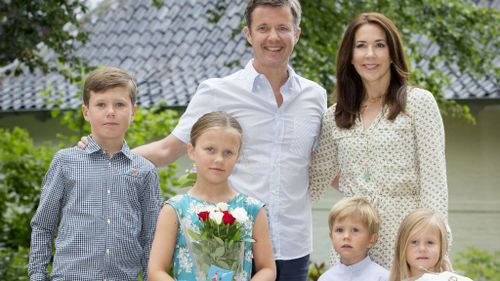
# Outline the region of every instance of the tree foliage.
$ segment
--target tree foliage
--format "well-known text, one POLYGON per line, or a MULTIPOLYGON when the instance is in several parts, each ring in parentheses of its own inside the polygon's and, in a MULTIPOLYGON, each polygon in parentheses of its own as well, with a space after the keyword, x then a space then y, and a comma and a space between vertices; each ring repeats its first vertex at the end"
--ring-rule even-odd
POLYGON ((45 173, 46 173, 55 149, 50 145, 35 146, 32 140, 26 130, 20 128, 16 128, 12 130, 5 130, 0 127, 0 169, 1 173, 0 188, 0 246, 16 248, 19 246, 29 247, 30 233, 29 223, 33 214, 36 209, 40 191, 40 184, 45 173))
POLYGON ((458 253, 455 258, 454 267, 460 273, 476 281, 500 281, 500 251, 485 251, 473 247, 469 247, 464 251, 458 253))
MULTIPOLYGON (((32 72, 35 68, 39 68, 46 72, 53 69, 43 57, 48 54, 41 52, 44 46, 54 51, 58 61, 74 64, 78 64, 80 60, 71 53, 78 42, 84 42, 87 37, 87 33, 79 30, 80 24, 78 15, 86 12, 86 7, 83 1, 59 0, 12 0, 8 1, 0 1, 0 69, 16 60, 27 65, 32 72)), ((14 69, 15 74, 20 74, 21 68, 14 69)))

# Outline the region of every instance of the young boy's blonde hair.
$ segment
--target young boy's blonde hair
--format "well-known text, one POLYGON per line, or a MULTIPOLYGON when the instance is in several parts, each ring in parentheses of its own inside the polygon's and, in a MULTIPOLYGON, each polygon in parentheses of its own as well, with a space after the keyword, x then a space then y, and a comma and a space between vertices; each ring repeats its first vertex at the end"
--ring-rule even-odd
POLYGON ((90 73, 86 79, 84 84, 83 95, 83 99, 84 105, 89 106, 89 102, 92 91, 93 93, 100 92, 113 88, 118 87, 128 88, 129 92, 130 99, 132 104, 135 104, 136 100, 136 96, 137 88, 136 83, 134 79, 129 73, 124 70, 114 67, 105 66, 96 69, 90 73))
POLYGON ((380 225, 380 218, 376 209, 371 205, 367 199, 363 197, 356 196, 354 197, 348 197, 342 199, 334 205, 330 211, 328 219, 329 225, 329 230, 331 234, 335 221, 341 221, 347 218, 350 218, 358 220, 366 227, 368 231, 370 236, 374 234, 378 234, 380 225))
POLYGON ((410 269, 406 257, 406 250, 411 239, 414 234, 430 229, 434 229, 438 230, 440 238, 440 254, 436 266, 438 271, 441 272, 447 269, 446 262, 444 258, 447 254, 448 250, 448 234, 445 222, 442 216, 438 213, 431 209, 421 208, 413 211, 408 215, 405 218, 400 225, 397 236, 395 248, 395 252, 389 280, 392 281, 398 281, 406 279, 410 277, 410 269))

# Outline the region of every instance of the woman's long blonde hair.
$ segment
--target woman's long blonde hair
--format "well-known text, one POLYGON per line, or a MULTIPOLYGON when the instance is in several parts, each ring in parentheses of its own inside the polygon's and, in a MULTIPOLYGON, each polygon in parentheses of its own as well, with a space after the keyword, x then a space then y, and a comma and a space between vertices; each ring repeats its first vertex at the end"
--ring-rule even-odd
POLYGON ((446 266, 446 262, 443 258, 447 255, 448 249, 448 236, 445 222, 442 216, 438 213, 430 209, 425 209, 423 208, 412 211, 401 223, 398 231, 393 262, 390 274, 389 281, 401 281, 410 277, 410 268, 406 258, 406 252, 410 239, 415 233, 424 231, 430 228, 438 230, 440 237, 440 255, 436 267, 441 272, 445 270, 446 266))

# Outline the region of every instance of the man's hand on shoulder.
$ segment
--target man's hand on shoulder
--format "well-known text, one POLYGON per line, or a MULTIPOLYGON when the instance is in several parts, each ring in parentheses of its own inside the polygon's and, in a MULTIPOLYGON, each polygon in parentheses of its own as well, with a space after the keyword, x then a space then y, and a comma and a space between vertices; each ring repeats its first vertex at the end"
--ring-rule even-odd
POLYGON ((88 146, 89 142, 87 136, 83 136, 77 144, 77 147, 83 150, 84 149, 88 146))

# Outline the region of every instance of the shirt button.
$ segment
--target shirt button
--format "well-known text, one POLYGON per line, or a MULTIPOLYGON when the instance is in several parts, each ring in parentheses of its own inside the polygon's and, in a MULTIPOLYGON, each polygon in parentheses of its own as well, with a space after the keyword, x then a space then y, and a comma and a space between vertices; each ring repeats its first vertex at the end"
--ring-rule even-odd
POLYGON ((106 254, 110 255, 109 254, 109 251, 110 253, 109 249, 106 249, 106 254))
POLYGON ((110 195, 110 190, 107 190, 107 194, 110 195))
POLYGON ((110 219, 107 219, 107 223, 110 224, 110 219))

